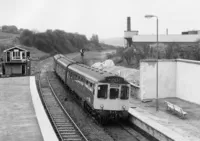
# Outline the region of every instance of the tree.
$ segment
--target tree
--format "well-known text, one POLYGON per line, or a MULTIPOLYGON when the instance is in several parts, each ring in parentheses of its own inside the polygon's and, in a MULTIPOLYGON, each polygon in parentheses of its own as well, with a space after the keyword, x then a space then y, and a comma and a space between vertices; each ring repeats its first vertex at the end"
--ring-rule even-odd
POLYGON ((90 39, 91 42, 98 46, 100 45, 99 42, 99 40, 98 35, 95 34, 94 33, 90 39))
POLYGON ((2 28, 2 32, 12 33, 17 34, 15 33, 19 33, 18 30, 18 28, 16 26, 12 25, 11 26, 3 25, 2 28))
POLYGON ((27 29, 24 29, 20 35, 20 43, 27 46, 31 47, 33 44, 33 34, 34 36, 33 32, 27 29))

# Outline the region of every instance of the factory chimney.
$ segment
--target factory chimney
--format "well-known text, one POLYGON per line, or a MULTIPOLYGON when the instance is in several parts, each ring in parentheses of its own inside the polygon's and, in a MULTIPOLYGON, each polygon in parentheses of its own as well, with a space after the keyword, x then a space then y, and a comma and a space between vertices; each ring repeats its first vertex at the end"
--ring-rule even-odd
POLYGON ((129 17, 127 17, 127 31, 131 31, 131 18, 129 17))

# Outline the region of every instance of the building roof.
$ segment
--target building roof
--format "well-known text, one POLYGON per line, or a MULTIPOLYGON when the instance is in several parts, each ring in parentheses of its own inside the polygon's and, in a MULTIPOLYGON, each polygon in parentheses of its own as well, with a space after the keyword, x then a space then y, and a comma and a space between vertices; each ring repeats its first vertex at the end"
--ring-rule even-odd
POLYGON ((27 50, 22 48, 19 46, 15 46, 4 50, 3 52, 5 52, 15 49, 15 48, 18 49, 25 51, 27 51, 27 50))
MULTIPOLYGON (((161 42, 195 42, 200 39, 200 34, 192 35, 187 35, 176 34, 172 35, 159 35, 158 37, 158 41, 161 42)), ((156 35, 133 35, 132 38, 133 42, 156 42, 156 35)))

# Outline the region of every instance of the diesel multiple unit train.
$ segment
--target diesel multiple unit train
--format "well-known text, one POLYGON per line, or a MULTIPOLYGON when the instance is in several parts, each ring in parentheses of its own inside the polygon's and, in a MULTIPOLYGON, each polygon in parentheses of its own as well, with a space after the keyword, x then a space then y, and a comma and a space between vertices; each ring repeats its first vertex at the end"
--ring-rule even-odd
POLYGON ((80 101, 81 105, 85 108, 96 118, 102 123, 104 123, 111 119, 123 119, 128 117, 129 102, 130 92, 130 84, 123 78, 108 72, 95 68, 84 65, 74 61, 60 54, 54 56, 54 70, 57 75, 71 91, 80 101))

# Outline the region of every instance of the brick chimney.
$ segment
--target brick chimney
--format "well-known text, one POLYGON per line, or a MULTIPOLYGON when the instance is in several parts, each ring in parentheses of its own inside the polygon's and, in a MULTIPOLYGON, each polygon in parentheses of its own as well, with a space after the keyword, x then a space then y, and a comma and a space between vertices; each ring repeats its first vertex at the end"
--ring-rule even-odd
POLYGON ((131 31, 131 17, 127 17, 127 31, 131 31))

